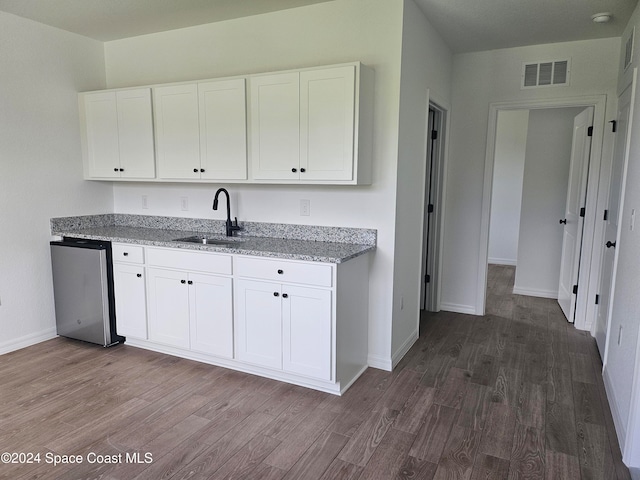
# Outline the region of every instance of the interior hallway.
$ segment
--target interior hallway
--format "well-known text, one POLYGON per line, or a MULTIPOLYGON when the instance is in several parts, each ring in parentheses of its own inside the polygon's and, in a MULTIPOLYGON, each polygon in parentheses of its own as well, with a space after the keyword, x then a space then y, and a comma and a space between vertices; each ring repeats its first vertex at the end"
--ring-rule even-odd
POLYGON ((421 337, 393 372, 369 369, 342 398, 279 382, 126 346, 105 349, 59 338, 0 357, 0 452, 31 452, 86 455, 90 452, 113 456, 124 453, 152 454, 152 463, 83 463, 76 465, 0 464, 0 478, 58 478, 149 479, 169 478, 308 479, 485 479, 489 478, 590 479, 630 479, 629 473, 622 463, 600 374, 601 363, 592 337, 568 325, 555 301, 509 294, 514 267, 490 268, 488 316, 478 317, 443 312, 423 316, 421 337))

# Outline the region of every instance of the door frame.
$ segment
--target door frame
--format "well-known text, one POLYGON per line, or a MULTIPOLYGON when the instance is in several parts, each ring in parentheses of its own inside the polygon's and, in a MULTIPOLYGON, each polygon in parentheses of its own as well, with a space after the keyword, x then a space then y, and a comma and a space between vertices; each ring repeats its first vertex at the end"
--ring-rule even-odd
POLYGON ((582 330, 589 329, 593 319, 587 318, 588 298, 594 298, 600 282, 591 280, 599 278, 600 249, 594 249, 594 238, 596 234, 598 194, 604 135, 606 103, 606 94, 598 95, 537 100, 502 102, 490 103, 486 151, 480 234, 476 304, 475 309, 477 315, 485 315, 485 309, 487 283, 489 232, 497 126, 497 118, 499 110, 529 109, 527 110, 570 107, 594 107, 593 133, 589 167, 586 202, 585 206, 587 214, 584 220, 584 229, 580 267, 582 281, 577 294, 575 327, 582 330))
POLYGON ((420 287, 420 310, 424 310, 436 312, 440 311, 441 297, 441 284, 440 280, 442 275, 441 247, 443 240, 442 220, 444 216, 444 207, 445 163, 446 141, 447 137, 448 111, 430 98, 427 107, 427 115, 425 151, 425 160, 422 217, 422 247, 420 287), (431 248, 427 249, 429 239, 427 235, 428 213, 427 209, 428 199, 429 178, 431 174, 430 161, 429 157, 431 137, 428 118, 430 109, 435 112, 434 125, 438 130, 437 150, 433 160, 434 174, 432 181, 433 192, 432 200, 434 208, 430 234, 432 242, 431 248), (427 290, 424 278, 427 273, 426 266, 427 261, 431 266, 431 275, 432 279, 431 288, 427 290))

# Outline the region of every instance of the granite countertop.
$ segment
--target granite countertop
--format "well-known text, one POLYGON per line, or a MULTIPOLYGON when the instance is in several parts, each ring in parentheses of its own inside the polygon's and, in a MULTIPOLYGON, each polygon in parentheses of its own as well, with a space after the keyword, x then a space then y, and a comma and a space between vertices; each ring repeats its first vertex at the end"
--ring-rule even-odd
POLYGON ((53 218, 51 232, 55 236, 105 240, 124 243, 224 253, 331 263, 341 263, 376 249, 375 244, 322 241, 296 238, 276 238, 272 237, 244 235, 231 237, 218 233, 209 233, 201 229, 191 230, 164 228, 155 228, 127 225, 108 225, 96 226, 88 222, 83 222, 64 225, 64 221, 56 223, 53 218), (230 241, 232 245, 223 245, 203 244, 174 241, 178 239, 194 235, 204 235, 210 238, 217 238, 230 241))

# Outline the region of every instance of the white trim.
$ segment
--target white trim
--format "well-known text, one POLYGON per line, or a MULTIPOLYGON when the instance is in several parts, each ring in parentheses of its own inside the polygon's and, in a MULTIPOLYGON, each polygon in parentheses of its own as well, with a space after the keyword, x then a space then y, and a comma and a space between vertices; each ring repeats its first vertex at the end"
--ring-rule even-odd
POLYGON ((441 306, 442 310, 450 312, 466 314, 475 315, 476 313, 475 307, 471 305, 466 305, 450 303, 442 303, 441 306))
POLYGON ((491 257, 487 260, 489 264, 499 265, 516 266, 517 264, 517 259, 508 259, 491 257))
POLYGON ((380 369, 385 371, 389 371, 389 372, 393 370, 393 362, 391 358, 384 357, 380 355, 373 354, 369 354, 367 359, 369 367, 380 369))
POLYGON ((46 330, 14 339, 0 344, 0 355, 4 354, 24 348, 49 340, 56 337, 56 328, 53 327, 46 330))
POLYGON ((419 335, 418 330, 415 330, 407 339, 403 344, 392 356, 392 368, 395 368, 400 361, 408 352, 418 339, 419 335))
POLYGON ((622 452, 625 450, 626 430, 626 423, 622 418, 616 402, 615 390, 608 374, 608 369, 605 368, 602 373, 608 405, 609 405, 613 419, 618 441, 622 452))
POLYGON ((476 302, 473 314, 484 316, 487 278, 489 231, 497 123, 498 111, 503 110, 577 107, 594 107, 594 116, 592 144, 587 191, 586 210, 588 214, 585 218, 581 261, 580 259, 581 284, 589 286, 578 290, 575 328, 584 329, 593 322, 586 318, 587 314, 588 298, 594 298, 597 288, 590 279, 595 273, 591 265, 599 267, 600 249, 596 252, 593 248, 597 215, 596 215, 605 121, 606 95, 583 96, 538 100, 527 100, 508 102, 494 102, 489 105, 489 113, 482 206, 481 227, 479 250, 478 274, 476 284, 476 302))
POLYGON ((513 292, 514 294, 545 298, 553 299, 557 299, 558 294, 557 290, 555 291, 544 290, 525 288, 521 288, 514 285, 513 292))

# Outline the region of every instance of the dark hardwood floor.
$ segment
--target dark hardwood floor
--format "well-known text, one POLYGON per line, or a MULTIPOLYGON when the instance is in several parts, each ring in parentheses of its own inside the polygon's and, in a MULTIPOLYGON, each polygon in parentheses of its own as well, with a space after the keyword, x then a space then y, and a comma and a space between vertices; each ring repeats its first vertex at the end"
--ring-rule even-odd
POLYGON ((593 338, 568 325, 555 301, 510 294, 514 268, 492 266, 489 277, 488 316, 478 317, 443 312, 424 316, 420 339, 392 373, 369 368, 342 398, 246 374, 124 346, 106 349, 59 338, 0 357, 0 452, 40 453, 40 464, 0 464, 0 479, 91 479, 311 479, 548 479, 630 479, 629 471, 623 466, 600 373, 601 365, 593 338), (53 455, 83 455, 83 463, 50 465, 53 455))

